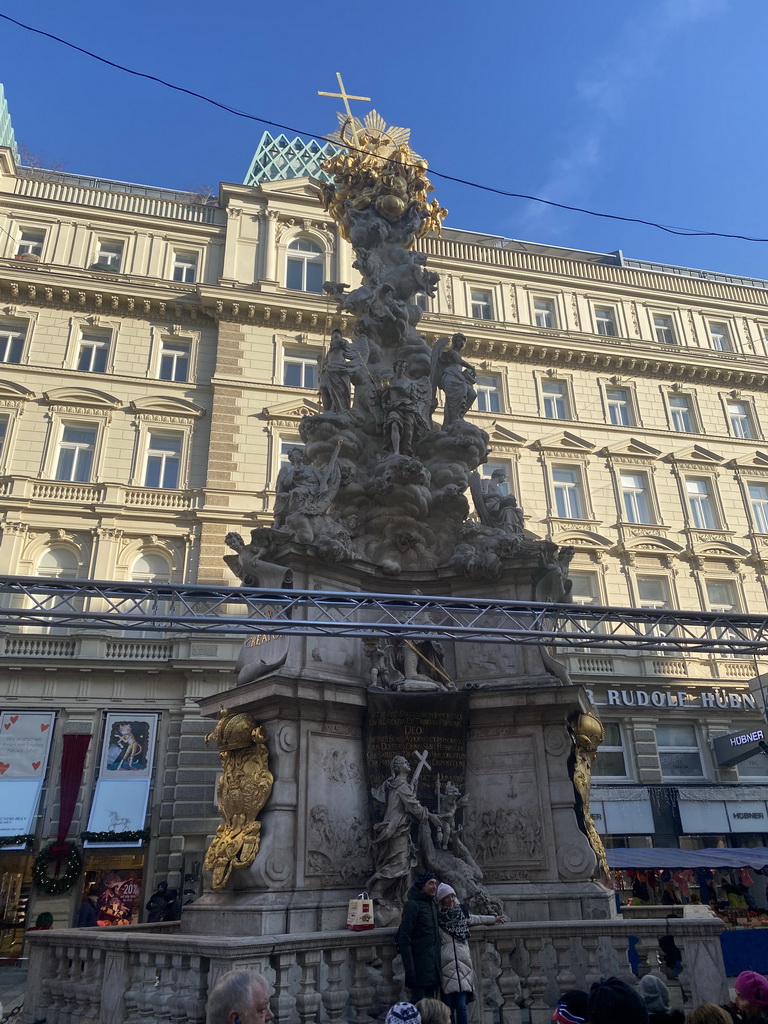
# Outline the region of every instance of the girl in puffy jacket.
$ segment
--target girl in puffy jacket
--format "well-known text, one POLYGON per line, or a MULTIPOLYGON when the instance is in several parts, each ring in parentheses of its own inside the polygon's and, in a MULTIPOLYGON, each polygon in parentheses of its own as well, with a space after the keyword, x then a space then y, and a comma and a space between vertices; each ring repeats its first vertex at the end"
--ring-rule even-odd
POLYGON ((474 998, 474 974, 469 945, 469 925, 489 925, 504 922, 503 916, 483 915, 466 915, 459 903, 454 889, 446 883, 441 883, 437 888, 438 919, 441 947, 441 986, 444 1000, 450 1008, 452 1024, 467 1024, 467 1003, 474 998))

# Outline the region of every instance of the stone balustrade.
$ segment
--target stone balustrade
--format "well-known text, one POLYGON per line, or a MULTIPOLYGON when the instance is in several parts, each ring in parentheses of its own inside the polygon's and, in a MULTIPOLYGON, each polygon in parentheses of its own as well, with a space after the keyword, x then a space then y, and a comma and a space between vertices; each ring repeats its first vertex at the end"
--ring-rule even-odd
MULTIPOLYGON (((148 925, 111 929, 43 931, 30 934, 30 968, 22 1024, 45 1018, 49 1024, 156 1024, 160 1022, 203 1024, 208 990, 227 971, 244 967, 264 974, 270 982, 272 1008, 279 1024, 336 1024, 343 1019, 363 1024, 382 1018, 389 1006, 404 995, 401 965, 394 948, 395 929, 262 936, 252 939, 181 934, 174 925, 148 925)), ((714 919, 661 921, 646 920, 525 923, 473 928, 471 943, 476 973, 476 1000, 471 1006, 471 1019, 478 1024, 547 1024, 559 993, 570 987, 588 988, 594 981, 616 975, 634 986, 639 978, 629 969, 628 948, 633 944, 639 960, 639 977, 652 971, 666 977, 658 959, 658 936, 672 934, 684 961, 679 981, 688 1008, 706 1001, 724 1003, 728 998, 719 939, 722 923, 714 919)))

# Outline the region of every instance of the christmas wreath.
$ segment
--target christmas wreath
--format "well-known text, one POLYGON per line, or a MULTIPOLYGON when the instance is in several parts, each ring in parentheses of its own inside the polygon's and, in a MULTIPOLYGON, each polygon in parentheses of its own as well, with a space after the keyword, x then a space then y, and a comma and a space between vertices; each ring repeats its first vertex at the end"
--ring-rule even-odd
POLYGON ((66 842, 61 844, 53 843, 46 846, 40 851, 34 861, 32 871, 32 878, 36 887, 50 895, 58 895, 66 893, 71 889, 81 873, 83 866, 83 861, 81 853, 77 845, 73 842, 66 842), (51 876, 48 872, 48 864, 53 861, 56 865, 56 874, 51 876), (62 873, 57 872, 63 867, 62 873))
POLYGON ((80 837, 83 842, 116 844, 140 841, 148 841, 150 837, 150 828, 136 830, 112 831, 84 831, 80 833, 80 837))
POLYGON ((35 834, 20 834, 22 835, 0 837, 0 848, 25 845, 33 841, 35 838, 35 834))

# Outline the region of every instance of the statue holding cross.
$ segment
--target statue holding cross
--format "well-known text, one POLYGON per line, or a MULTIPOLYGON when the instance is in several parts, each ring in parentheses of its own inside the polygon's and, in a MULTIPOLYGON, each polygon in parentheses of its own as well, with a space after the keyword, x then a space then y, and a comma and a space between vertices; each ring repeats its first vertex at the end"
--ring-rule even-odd
POLYGON ((410 875, 417 862, 417 851, 411 837, 413 821, 423 824, 428 822, 438 828, 440 819, 420 803, 416 795, 416 787, 421 771, 430 769, 427 750, 421 752, 413 751, 418 763, 412 774, 409 762, 404 756, 395 756, 390 763, 391 775, 379 786, 370 790, 374 799, 385 805, 383 820, 374 827, 373 847, 376 869, 365 886, 372 897, 394 906, 401 905, 410 882, 410 875))

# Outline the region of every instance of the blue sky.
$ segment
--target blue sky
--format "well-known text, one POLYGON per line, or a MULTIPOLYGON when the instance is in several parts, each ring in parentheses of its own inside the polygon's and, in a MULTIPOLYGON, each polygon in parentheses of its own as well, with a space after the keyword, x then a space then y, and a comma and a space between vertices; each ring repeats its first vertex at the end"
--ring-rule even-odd
MULTIPOLYGON (((304 0, 256 5, 230 0, 211 4, 140 0, 121 6, 94 1, 0 0, 0 12, 65 38, 112 60, 182 85, 259 116, 322 135, 334 129, 336 101, 318 98, 317 90, 335 91, 335 71, 341 71, 349 92, 368 95, 387 122, 412 127, 412 144, 435 170, 508 190, 676 226, 768 237, 765 43, 768 38, 767 0, 538 0, 456 0, 372 3, 368 0, 304 0)), ((242 180, 264 127, 104 65, 1 20, 2 58, 0 70, 18 141, 49 164, 80 173, 182 189, 242 180)), ((629 256, 768 279, 768 243, 670 236, 658 230, 554 210, 435 179, 438 197, 450 210, 448 225, 606 253, 620 248, 629 256)))

